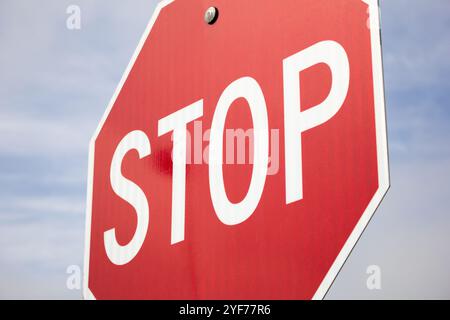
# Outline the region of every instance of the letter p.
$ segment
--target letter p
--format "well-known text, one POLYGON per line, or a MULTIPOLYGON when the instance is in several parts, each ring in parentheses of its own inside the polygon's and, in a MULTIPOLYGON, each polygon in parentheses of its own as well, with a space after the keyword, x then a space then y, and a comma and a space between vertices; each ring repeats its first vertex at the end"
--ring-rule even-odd
POLYGON ((284 106, 285 140, 285 163, 286 203, 288 204, 301 200, 303 196, 302 163, 302 133, 310 129, 318 126, 328 121, 339 111, 343 104, 348 92, 350 76, 350 70, 348 57, 343 47, 338 43, 334 41, 322 41, 283 60, 284 106), (299 73, 300 72, 320 63, 324 63, 331 69, 332 81, 331 89, 326 99, 321 103, 304 111, 300 111, 301 104, 300 81, 299 73))

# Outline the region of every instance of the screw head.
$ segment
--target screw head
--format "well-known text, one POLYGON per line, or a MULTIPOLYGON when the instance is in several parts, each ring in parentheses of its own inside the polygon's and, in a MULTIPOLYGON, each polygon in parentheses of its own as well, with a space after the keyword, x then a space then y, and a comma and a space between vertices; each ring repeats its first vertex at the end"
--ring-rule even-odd
POLYGON ((209 7, 206 11, 204 17, 205 22, 210 25, 214 24, 217 21, 219 13, 217 8, 215 7, 209 7))

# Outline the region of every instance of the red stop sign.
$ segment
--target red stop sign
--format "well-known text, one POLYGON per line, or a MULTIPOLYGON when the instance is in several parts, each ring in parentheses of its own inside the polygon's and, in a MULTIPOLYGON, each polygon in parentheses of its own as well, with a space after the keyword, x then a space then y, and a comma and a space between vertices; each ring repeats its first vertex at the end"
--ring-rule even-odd
POLYGON ((323 297, 389 187, 381 55, 377 0, 288 0, 284 1, 254 0, 176 1, 159 4, 91 142, 90 149, 84 295, 88 298, 173 299, 307 299, 323 297))

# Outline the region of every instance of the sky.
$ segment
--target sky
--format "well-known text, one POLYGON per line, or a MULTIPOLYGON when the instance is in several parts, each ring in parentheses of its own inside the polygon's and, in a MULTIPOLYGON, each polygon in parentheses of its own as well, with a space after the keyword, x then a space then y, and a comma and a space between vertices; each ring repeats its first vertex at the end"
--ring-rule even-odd
MULTIPOLYGON (((118 0, 0 0, 0 299, 81 299, 81 290, 69 290, 66 285, 68 266, 83 266, 85 208, 88 143, 133 53, 157 2, 153 0, 122 1, 118 0), (66 27, 67 7, 77 5, 81 10, 81 30, 70 30, 66 27)), ((381 0, 382 35, 385 77, 391 180, 391 188, 327 294, 326 299, 450 299, 450 186, 450 130, 447 124, 450 119, 448 97, 450 83, 450 0, 381 0), (381 290, 369 290, 366 284, 367 268, 372 265, 379 266, 381 274, 381 290)))

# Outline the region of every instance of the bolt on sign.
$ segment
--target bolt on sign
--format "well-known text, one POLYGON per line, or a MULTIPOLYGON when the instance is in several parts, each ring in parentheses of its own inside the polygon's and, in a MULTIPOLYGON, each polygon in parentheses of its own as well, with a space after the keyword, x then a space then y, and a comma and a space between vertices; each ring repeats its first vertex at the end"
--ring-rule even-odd
POLYGON ((378 4, 376 0, 211 0, 162 1, 157 7, 91 141, 89 161, 84 294, 86 298, 109 299, 322 299, 390 186, 389 180, 378 4))

